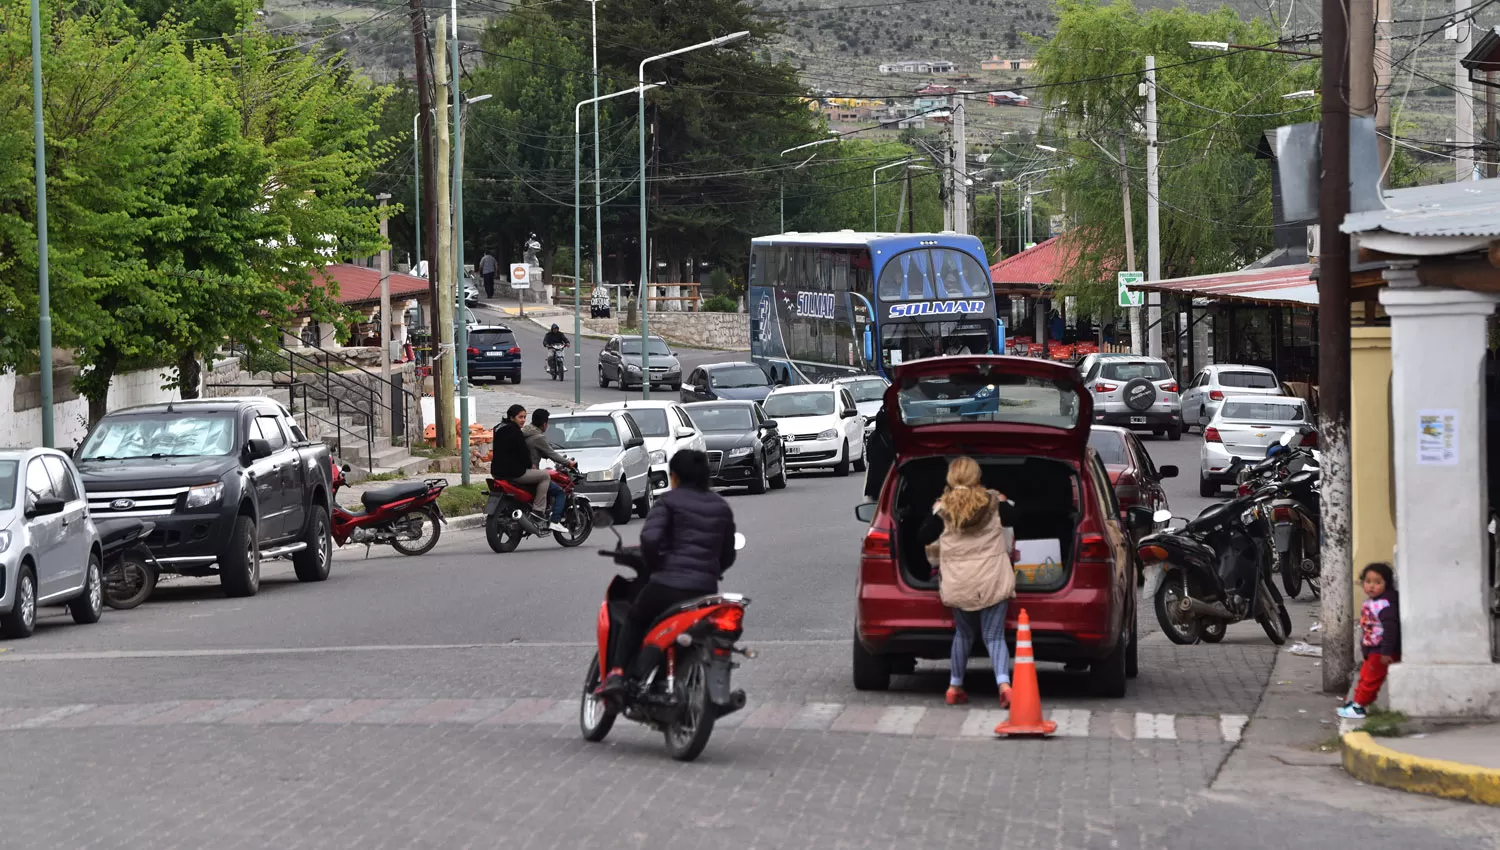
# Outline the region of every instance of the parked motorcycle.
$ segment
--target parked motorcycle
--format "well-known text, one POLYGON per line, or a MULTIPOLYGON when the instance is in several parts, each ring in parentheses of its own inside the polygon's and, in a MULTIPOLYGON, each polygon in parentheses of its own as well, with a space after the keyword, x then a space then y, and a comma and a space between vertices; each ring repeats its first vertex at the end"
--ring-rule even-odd
POLYGON ((138 606, 148 599, 156 586, 160 573, 159 565, 145 542, 155 527, 154 523, 131 518, 107 519, 96 519, 102 550, 103 602, 115 610, 128 610, 138 606))
POLYGON ((549 353, 546 363, 549 375, 555 380, 562 381, 566 373, 566 368, 563 355, 566 346, 553 344, 547 346, 549 353))
POLYGON ((1321 541, 1320 510, 1320 473, 1315 450, 1308 448, 1309 440, 1305 436, 1297 447, 1298 434, 1290 432, 1283 435, 1279 445, 1271 447, 1266 460, 1241 473, 1240 494, 1245 495, 1259 487, 1275 484, 1278 489, 1271 508, 1277 556, 1276 571, 1281 574, 1282 585, 1289 597, 1296 598, 1305 583, 1317 598, 1321 594, 1319 557, 1321 541))
MULTIPOLYGON (((513 551, 524 537, 535 534, 524 520, 532 508, 533 494, 526 489, 506 481, 491 478, 487 480, 488 498, 484 511, 486 518, 486 539, 493 551, 504 554, 513 551)), ((586 497, 576 492, 578 484, 585 476, 573 468, 548 470, 552 481, 562 488, 566 502, 562 522, 569 532, 550 532, 559 545, 570 548, 578 546, 587 540, 594 526, 594 512, 586 497)))
MULTIPOLYGON (((389 545, 404 555, 421 555, 431 550, 440 539, 442 527, 447 521, 436 501, 448 483, 443 479, 429 479, 419 482, 407 482, 365 491, 361 497, 363 511, 349 511, 334 502, 332 516, 332 537, 340 547, 346 543, 364 543, 368 549, 374 544, 389 545)), ((333 468, 333 486, 335 495, 347 482, 345 475, 351 468, 334 463, 333 468)))
MULTIPOLYGON (((1284 645, 1291 631, 1291 619, 1271 578, 1275 556, 1269 504, 1275 492, 1274 485, 1205 509, 1199 516, 1181 528, 1154 533, 1141 540, 1136 551, 1146 570, 1145 591, 1154 603, 1159 624, 1170 641, 1183 645, 1221 641, 1229 624, 1254 618, 1274 644, 1284 645)), ((1169 511, 1157 511, 1156 522, 1170 522, 1173 518, 1169 511)))
MULTIPOLYGON (((660 652, 662 661, 640 686, 615 695, 596 694, 607 670, 611 667, 610 638, 619 631, 636 592, 649 578, 650 568, 638 547, 626 547, 614 528, 617 547, 597 553, 637 573, 634 579, 616 574, 609 586, 597 620, 597 652, 589 663, 583 683, 579 723, 585 741, 600 742, 608 735, 618 715, 663 732, 667 749, 675 760, 692 761, 705 749, 717 719, 745 707, 746 696, 743 690, 731 690, 732 654, 753 658, 755 652, 735 646, 742 633, 744 610, 751 600, 737 593, 718 593, 690 600, 669 609, 648 629, 641 651, 660 652)), ((735 533, 735 548, 743 549, 745 536, 735 533)))

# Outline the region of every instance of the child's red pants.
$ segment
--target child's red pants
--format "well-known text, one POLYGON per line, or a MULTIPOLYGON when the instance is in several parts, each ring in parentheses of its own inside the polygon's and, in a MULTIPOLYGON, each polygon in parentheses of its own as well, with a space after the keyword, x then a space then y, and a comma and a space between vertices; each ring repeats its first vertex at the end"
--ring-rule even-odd
POLYGON ((1389 665, 1399 661, 1399 656, 1395 657, 1378 654, 1370 654, 1365 659, 1361 668, 1358 682, 1354 695, 1354 702, 1362 707, 1367 706, 1374 701, 1385 681, 1389 665))

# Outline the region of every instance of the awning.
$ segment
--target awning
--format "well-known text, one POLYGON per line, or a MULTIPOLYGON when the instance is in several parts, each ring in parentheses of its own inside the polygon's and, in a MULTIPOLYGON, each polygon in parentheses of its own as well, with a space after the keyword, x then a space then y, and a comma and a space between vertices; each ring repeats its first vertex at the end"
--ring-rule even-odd
POLYGON ((1317 306, 1319 299, 1317 285, 1309 278, 1314 267, 1310 264, 1291 265, 1165 280, 1131 286, 1131 290, 1148 290, 1225 301, 1249 303, 1273 306, 1317 306))

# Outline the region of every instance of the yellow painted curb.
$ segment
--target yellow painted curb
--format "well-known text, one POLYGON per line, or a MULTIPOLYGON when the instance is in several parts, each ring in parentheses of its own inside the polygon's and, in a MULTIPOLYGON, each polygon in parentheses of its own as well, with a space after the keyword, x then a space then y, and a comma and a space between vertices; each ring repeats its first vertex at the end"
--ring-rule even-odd
POLYGON ((1341 743, 1343 768, 1352 776, 1365 782, 1410 792, 1452 799, 1460 799, 1500 807, 1500 770, 1477 767, 1456 762, 1410 755, 1380 745, 1366 732, 1352 732, 1343 736, 1341 743))

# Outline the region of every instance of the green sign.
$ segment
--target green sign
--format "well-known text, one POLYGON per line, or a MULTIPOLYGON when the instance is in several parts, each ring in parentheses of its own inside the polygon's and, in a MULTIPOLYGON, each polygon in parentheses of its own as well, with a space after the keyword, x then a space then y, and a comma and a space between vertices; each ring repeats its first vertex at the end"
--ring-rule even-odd
POLYGON ((1144 272, 1130 272, 1122 271, 1117 274, 1117 294, 1119 306, 1130 308, 1144 306, 1145 296, 1143 292, 1131 291, 1129 287, 1139 285, 1144 282, 1144 272))

